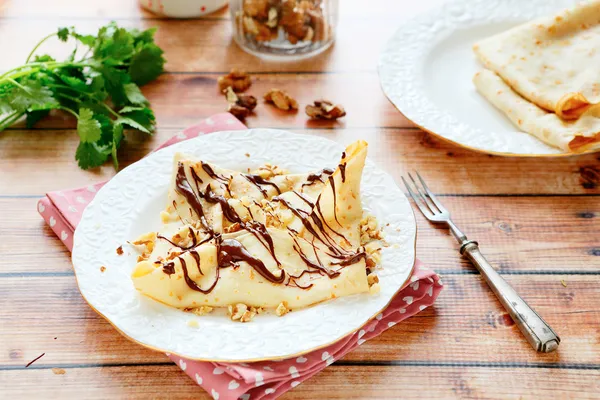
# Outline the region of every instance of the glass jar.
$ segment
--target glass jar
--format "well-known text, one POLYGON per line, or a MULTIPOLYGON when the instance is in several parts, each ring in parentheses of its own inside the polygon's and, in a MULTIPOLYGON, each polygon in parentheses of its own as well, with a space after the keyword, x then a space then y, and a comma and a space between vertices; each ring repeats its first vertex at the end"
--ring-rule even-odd
POLYGON ((231 0, 229 5, 233 27, 233 38, 243 50, 263 58, 272 59, 297 59, 313 56, 327 49, 333 42, 338 13, 338 0, 231 0))

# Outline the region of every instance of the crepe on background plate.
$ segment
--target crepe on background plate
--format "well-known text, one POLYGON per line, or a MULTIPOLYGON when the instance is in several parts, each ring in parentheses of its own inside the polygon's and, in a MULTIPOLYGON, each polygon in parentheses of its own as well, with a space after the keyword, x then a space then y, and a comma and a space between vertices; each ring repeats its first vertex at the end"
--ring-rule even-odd
POLYGON ((484 66, 498 74, 516 91, 522 96, 542 108, 554 112, 563 119, 570 120, 577 119, 592 106, 600 103, 600 0, 591 0, 579 4, 556 15, 537 19, 481 41, 472 48, 484 66))
POLYGON ((500 110, 517 126, 526 132, 553 146, 558 147, 567 152, 580 152, 600 148, 600 113, 598 108, 591 109, 578 119, 574 121, 565 121, 558 117, 555 113, 549 112, 528 101, 517 94, 508 84, 492 71, 485 69, 476 74, 473 80, 478 91, 500 110))
POLYGON ((136 266, 132 274, 134 285, 142 294, 176 308, 225 307, 240 303, 252 307, 277 308, 281 303, 290 308, 301 308, 332 298, 370 291, 366 263, 368 256, 361 244, 361 224, 363 213, 360 197, 360 183, 367 150, 367 142, 359 141, 347 147, 336 170, 325 170, 315 174, 280 174, 267 178, 225 169, 199 161, 192 160, 181 154, 175 155, 173 175, 166 210, 160 214, 164 224, 162 230, 144 235, 138 242, 146 246, 148 253, 136 266))
POLYGON ((568 152, 582 152, 600 148, 600 87, 600 0, 594 0, 581 3, 554 16, 541 18, 483 40, 473 46, 473 50, 486 69, 474 76, 474 83, 480 93, 505 114, 517 126, 548 144, 568 152))

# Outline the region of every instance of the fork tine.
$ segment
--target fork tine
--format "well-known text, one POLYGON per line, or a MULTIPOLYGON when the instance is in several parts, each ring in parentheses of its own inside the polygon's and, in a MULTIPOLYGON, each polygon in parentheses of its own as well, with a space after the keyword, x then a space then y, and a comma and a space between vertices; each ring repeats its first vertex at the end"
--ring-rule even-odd
POLYGON ((417 171, 415 171, 418 178, 422 184, 426 192, 428 197, 432 200, 436 207, 442 212, 447 212, 447 211, 443 206, 441 203, 434 194, 430 190, 424 180, 417 171))
POLYGON ((429 219, 433 217, 433 215, 429 209, 427 205, 422 203, 422 199, 420 195, 419 194, 415 194, 408 183, 404 178, 405 177, 401 177, 402 180, 405 186, 413 200, 425 217, 429 219))
POLYGON ((441 212, 441 210, 438 211, 438 209, 431 200, 421 189, 419 185, 410 172, 408 174, 416 189, 433 214, 435 214, 439 212, 441 212))

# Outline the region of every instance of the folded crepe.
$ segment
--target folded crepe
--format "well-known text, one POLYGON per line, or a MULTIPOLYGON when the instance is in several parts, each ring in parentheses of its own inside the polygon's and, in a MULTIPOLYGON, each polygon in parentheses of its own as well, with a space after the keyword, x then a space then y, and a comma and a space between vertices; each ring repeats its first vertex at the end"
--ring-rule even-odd
POLYGON ((527 23, 486 39, 474 45, 474 51, 485 67, 495 72, 523 97, 540 107, 553 112, 563 119, 572 120, 579 118, 591 107, 600 103, 600 0, 593 0, 583 2, 554 16, 544 17, 527 23))
POLYGON ((475 75, 473 81, 478 91, 500 110, 517 126, 524 131, 535 136, 542 141, 552 146, 557 147, 566 152, 581 152, 600 148, 600 113, 598 108, 591 109, 578 119, 573 121, 564 121, 554 113, 546 111, 535 104, 523 98, 512 89, 508 84, 492 71, 485 69, 475 75))
POLYGON ((369 291, 365 249, 360 246, 360 222, 362 218, 362 207, 360 199, 360 182, 367 151, 367 143, 359 140, 347 148, 336 170, 324 170, 318 173, 278 175, 266 178, 221 168, 211 164, 191 160, 180 153, 175 157, 173 176, 166 209, 161 214, 164 225, 160 232, 150 232, 135 243, 146 245, 150 253, 137 264, 132 274, 134 286, 144 295, 177 308, 222 307, 240 303, 250 306, 274 308, 283 303, 290 308, 299 308, 336 297, 369 291))

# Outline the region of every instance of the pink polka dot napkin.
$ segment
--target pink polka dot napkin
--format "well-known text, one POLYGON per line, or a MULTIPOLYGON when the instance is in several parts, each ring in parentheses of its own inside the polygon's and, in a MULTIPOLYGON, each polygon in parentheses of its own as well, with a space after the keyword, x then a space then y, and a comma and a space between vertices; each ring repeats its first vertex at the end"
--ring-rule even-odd
MULTIPOLYGON (((396 324, 433 304, 442 288, 442 283, 438 275, 418 261, 409 281, 395 297, 385 310, 357 331, 347 336, 334 344, 308 353, 301 356, 283 360, 248 363, 232 363, 202 362, 184 359, 174 355, 168 355, 178 366, 215 399, 227 400, 232 399, 252 400, 265 399, 274 399, 308 379, 368 340, 379 335, 396 324)), ((38 211, 47 223, 65 245, 71 250, 73 245, 72 238, 74 230, 79 222, 84 208, 92 200, 96 193, 104 184, 103 182, 82 188, 51 192, 38 201, 38 211)), ((163 144, 160 148, 206 133, 227 130, 242 130, 247 128, 229 113, 221 113, 206 119, 197 124, 186 129, 163 144)))

